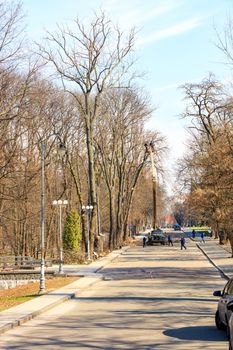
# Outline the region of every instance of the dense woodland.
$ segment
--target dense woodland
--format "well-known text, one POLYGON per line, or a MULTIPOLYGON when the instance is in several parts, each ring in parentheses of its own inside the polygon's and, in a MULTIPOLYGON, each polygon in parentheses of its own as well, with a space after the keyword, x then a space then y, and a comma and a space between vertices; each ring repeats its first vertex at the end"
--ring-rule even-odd
MULTIPOLYGON (((103 249, 103 239, 109 250, 118 247, 127 240, 130 234, 129 228, 151 222, 152 206, 150 159, 144 143, 153 141, 155 150, 154 155, 158 172, 162 172, 161 162, 166 146, 164 139, 158 132, 148 130, 145 126, 153 111, 150 101, 146 93, 139 87, 140 73, 134 71, 133 47, 135 36, 133 29, 130 33, 124 33, 101 13, 93 15, 92 21, 85 26, 76 18, 70 25, 58 26, 55 33, 45 33, 45 39, 39 43, 32 43, 27 40, 22 5, 3 1, 0 4, 0 140, 0 213, 1 253, 39 257, 41 252, 41 174, 42 144, 45 145, 45 171, 44 176, 45 190, 45 256, 56 256, 59 245, 58 222, 58 209, 52 205, 53 200, 66 199, 69 204, 63 209, 63 225, 68 215, 79 215, 80 235, 80 245, 75 249, 80 253, 87 252, 88 218, 82 207, 88 204, 93 206, 89 219, 91 251, 103 249), (65 146, 65 155, 60 156, 58 150, 61 143, 65 146)), ((163 188, 158 185, 158 194, 162 200, 165 195, 163 188)), ((63 241, 67 243, 67 236, 63 241)))

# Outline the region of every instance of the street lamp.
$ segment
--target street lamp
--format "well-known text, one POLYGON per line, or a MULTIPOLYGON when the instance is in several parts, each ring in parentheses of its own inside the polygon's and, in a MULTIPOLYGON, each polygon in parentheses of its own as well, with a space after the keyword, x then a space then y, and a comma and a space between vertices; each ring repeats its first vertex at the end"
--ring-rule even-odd
POLYGON ((57 204, 59 207, 59 269, 58 273, 61 274, 63 273, 63 247, 62 230, 62 207, 65 207, 68 203, 68 201, 66 200, 55 200, 51 203, 56 206, 57 204))
MULTIPOLYGON (((39 293, 44 293, 45 291, 45 261, 44 257, 45 247, 44 216, 44 209, 45 205, 44 194, 45 193, 44 189, 45 169, 45 157, 46 149, 45 140, 41 140, 41 259, 40 278, 40 282, 39 293)), ((62 157, 65 154, 66 150, 64 143, 62 143, 60 136, 57 134, 54 135, 59 139, 60 144, 58 150, 62 157)))
POLYGON ((147 142, 145 145, 146 151, 149 155, 150 154, 151 159, 152 175, 152 182, 153 200, 153 229, 156 229, 157 225, 157 210, 156 185, 156 176, 154 162, 154 156, 155 150, 153 141, 152 141, 148 144, 147 142))
POLYGON ((91 205, 84 206, 83 204, 82 208, 83 212, 87 214, 87 221, 88 231, 87 248, 88 260, 91 260, 90 253, 90 221, 91 211, 93 210, 93 206, 91 205))
POLYGON ((44 250, 44 178, 45 164, 44 166, 45 160, 45 144, 43 140, 41 143, 41 260, 40 279, 40 286, 39 293, 44 293, 45 291, 45 269, 44 250))

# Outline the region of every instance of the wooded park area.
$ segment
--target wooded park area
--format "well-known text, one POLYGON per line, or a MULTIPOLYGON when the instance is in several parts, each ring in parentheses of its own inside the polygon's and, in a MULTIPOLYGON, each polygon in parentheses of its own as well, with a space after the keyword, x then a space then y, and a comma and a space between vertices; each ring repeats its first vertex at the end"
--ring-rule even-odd
POLYGON ((134 39, 134 30, 126 35, 101 13, 93 16, 93 21, 86 27, 77 19, 69 26, 58 26, 56 33, 46 33, 46 38, 40 43, 35 44, 28 41, 25 34, 22 5, 3 1, 0 4, 0 125, 0 207, 1 251, 17 255, 38 257, 40 253, 42 143, 45 147, 44 193, 45 197, 45 256, 56 256, 59 245, 59 221, 57 208, 51 204, 55 200, 66 199, 68 204, 62 213, 63 224, 68 214, 69 220, 64 230, 68 233, 69 241, 64 236, 64 248, 73 249, 77 256, 87 251, 89 228, 91 253, 104 233, 109 250, 118 247, 129 237, 129 223, 139 224, 151 215, 150 183, 151 179, 148 173, 148 154, 144 146, 145 140, 153 140, 156 148, 156 159, 158 168, 166 145, 159 132, 145 130, 145 124, 153 111, 148 96, 135 84, 140 74, 134 71, 132 50, 134 39), (65 148, 65 155, 60 157, 57 150, 61 141, 65 148), (89 217, 81 208, 87 205, 94 206, 89 217))
MULTIPOLYGON (((64 227, 64 249, 72 252, 72 259, 81 258, 87 252, 89 240, 91 253, 95 250, 101 253, 104 243, 109 251, 120 246, 129 238, 131 226, 143 227, 152 223, 153 207, 150 154, 144 144, 152 141, 155 151, 153 155, 157 178, 157 196, 156 203, 159 223, 166 213, 173 213, 178 223, 183 224, 189 222, 211 226, 216 238, 221 234, 221 244, 229 239, 233 248, 233 226, 232 222, 233 206, 233 140, 233 109, 231 88, 215 78, 213 73, 198 83, 186 84, 182 86, 186 103, 186 109, 181 117, 189 119, 189 140, 186 153, 172 172, 177 172, 177 179, 173 194, 168 197, 164 183, 161 179, 167 175, 163 168, 163 161, 166 157, 167 146, 165 137, 158 131, 148 129, 147 122, 155 110, 146 91, 140 85, 143 74, 136 68, 134 52, 135 30, 126 33, 108 19, 104 13, 94 14, 91 22, 85 25, 77 17, 69 24, 59 24, 55 32, 45 32, 45 38, 38 43, 32 43, 26 35, 25 19, 21 3, 1 1, 0 8, 0 253, 38 258, 41 253, 41 197, 42 143, 45 147, 44 195, 45 201, 45 257, 57 257, 59 246, 59 218, 58 207, 51 204, 55 200, 67 200, 68 204, 62 210, 62 223, 64 227), (61 157, 57 151, 61 143, 65 148, 65 154, 61 157), (88 213, 81 208, 88 205, 94 208, 88 213)), ((232 66, 232 27, 230 21, 223 38, 219 35, 219 46, 232 66)))

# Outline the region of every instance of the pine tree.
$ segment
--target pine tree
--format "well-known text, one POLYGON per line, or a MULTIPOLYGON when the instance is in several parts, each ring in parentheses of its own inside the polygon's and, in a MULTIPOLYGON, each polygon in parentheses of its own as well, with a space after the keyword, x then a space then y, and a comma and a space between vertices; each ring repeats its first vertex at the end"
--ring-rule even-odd
POLYGON ((65 250, 67 250, 75 252, 79 252, 81 247, 81 232, 80 217, 76 210, 71 210, 67 217, 64 229, 63 238, 63 246, 65 250))

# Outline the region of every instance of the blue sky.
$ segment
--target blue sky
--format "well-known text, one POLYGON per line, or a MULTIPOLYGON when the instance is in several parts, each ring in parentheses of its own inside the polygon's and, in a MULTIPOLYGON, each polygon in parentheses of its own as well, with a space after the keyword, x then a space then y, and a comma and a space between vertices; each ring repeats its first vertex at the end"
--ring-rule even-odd
POLYGON ((184 127, 186 122, 178 117, 184 107, 182 92, 177 87, 187 82, 198 82, 207 76, 209 72, 213 72, 220 80, 229 80, 231 73, 224 63, 224 57, 215 45, 217 41, 215 27, 222 31, 229 15, 232 11, 233 5, 232 0, 105 0, 22 0, 23 6, 27 16, 28 30, 29 34, 33 39, 38 40, 42 37, 45 28, 51 31, 56 28, 56 24, 69 22, 77 16, 82 20, 92 17, 93 11, 104 10, 106 14, 124 30, 134 26, 138 29, 135 54, 138 58, 137 66, 148 73, 141 83, 145 88, 151 97, 153 105, 158 107, 149 123, 149 127, 160 131, 166 138, 171 151, 167 166, 171 168, 176 159, 182 155, 185 149, 184 145, 187 140, 187 135, 184 127))

